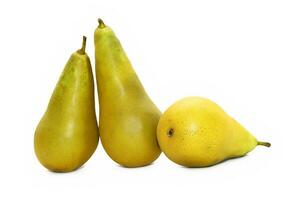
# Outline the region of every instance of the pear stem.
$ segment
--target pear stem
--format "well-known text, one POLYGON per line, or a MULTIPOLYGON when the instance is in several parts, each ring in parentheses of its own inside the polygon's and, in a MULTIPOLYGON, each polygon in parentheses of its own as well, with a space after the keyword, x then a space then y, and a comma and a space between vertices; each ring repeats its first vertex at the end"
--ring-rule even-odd
POLYGON ((83 36, 82 45, 81 50, 80 48, 77 52, 81 54, 85 54, 86 43, 87 37, 85 36, 83 36))
POLYGON ((271 143, 267 142, 263 142, 259 141, 258 140, 257 145, 267 146, 265 147, 270 147, 271 145, 271 143))
POLYGON ((99 22, 98 28, 105 28, 106 26, 101 18, 98 18, 98 24, 99 22))

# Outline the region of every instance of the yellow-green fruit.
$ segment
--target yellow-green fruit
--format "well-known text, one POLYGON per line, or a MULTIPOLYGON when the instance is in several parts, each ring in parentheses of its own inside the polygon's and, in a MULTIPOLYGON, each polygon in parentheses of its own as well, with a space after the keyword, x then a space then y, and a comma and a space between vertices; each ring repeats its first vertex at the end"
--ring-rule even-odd
POLYGON ((138 167, 147 165, 153 162, 160 155, 160 151, 156 137, 156 128, 161 114, 157 107, 155 106, 146 93, 119 41, 112 30, 108 27, 99 18, 99 25, 94 34, 96 67, 96 76, 98 91, 100 110, 99 125, 101 141, 106 152, 112 159, 121 165, 127 167, 138 167))
POLYGON ((36 155, 41 164, 50 170, 58 172, 65 172, 72 171, 84 164, 88 160, 95 150, 97 146, 99 137, 97 123, 95 114, 94 93, 94 83, 91 65, 89 58, 85 52, 86 37, 84 37, 82 48, 76 52, 72 54, 63 71, 50 100, 47 110, 36 128, 34 140, 34 146, 36 155))
POLYGON ((243 156, 252 150, 258 145, 270 146, 270 143, 260 142, 243 127, 237 122, 223 111, 218 105, 208 99, 197 97, 188 97, 178 101, 167 109, 160 119, 157 130, 157 137, 161 149, 169 159, 178 164, 189 167, 204 167, 213 165, 228 159, 243 156))

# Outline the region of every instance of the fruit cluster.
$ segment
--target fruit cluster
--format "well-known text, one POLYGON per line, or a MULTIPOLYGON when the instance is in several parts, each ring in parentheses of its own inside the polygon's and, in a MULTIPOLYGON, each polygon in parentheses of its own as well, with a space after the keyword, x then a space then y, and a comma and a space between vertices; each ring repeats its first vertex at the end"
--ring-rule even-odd
POLYGON ((148 165, 158 158, 162 150, 167 157, 175 163, 189 167, 201 167, 210 166, 231 158, 243 156, 258 145, 270 146, 270 143, 257 141, 248 131, 228 115, 215 103, 207 99, 199 97, 188 97, 180 100, 171 106, 162 114, 146 93, 119 41, 110 27, 106 26, 100 18, 99 24, 94 34, 96 79, 99 99, 99 129, 96 121, 94 95, 94 80, 90 60, 85 51, 87 37, 83 37, 82 48, 73 53, 68 61, 52 95, 46 111, 35 130, 34 145, 36 155, 41 164, 53 172, 67 172, 72 171, 80 167, 89 159, 96 149, 100 137, 101 142, 109 157, 121 165, 127 167, 138 167, 148 165))

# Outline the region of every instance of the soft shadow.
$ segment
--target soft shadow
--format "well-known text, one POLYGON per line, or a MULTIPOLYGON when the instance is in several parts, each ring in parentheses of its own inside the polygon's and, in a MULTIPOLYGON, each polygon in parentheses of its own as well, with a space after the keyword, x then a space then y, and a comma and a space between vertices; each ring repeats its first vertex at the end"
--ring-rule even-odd
POLYGON ((51 174, 61 174, 59 175, 64 174, 70 174, 75 173, 83 169, 84 167, 84 165, 81 166, 77 168, 72 171, 63 172, 61 171, 54 171, 47 169, 46 171, 50 173, 51 174))
POLYGON ((116 164, 117 167, 125 169, 131 169, 129 170, 133 169, 132 170, 136 169, 147 168, 148 167, 149 169, 152 165, 153 167, 154 162, 143 166, 131 167, 124 166, 117 163, 116 164))
POLYGON ((209 169, 217 166, 221 166, 228 163, 233 162, 235 162, 237 159, 249 156, 247 155, 242 155, 244 156, 233 157, 226 160, 221 161, 215 164, 209 166, 199 167, 188 167, 180 165, 178 165, 182 168, 186 169, 199 170, 209 169))

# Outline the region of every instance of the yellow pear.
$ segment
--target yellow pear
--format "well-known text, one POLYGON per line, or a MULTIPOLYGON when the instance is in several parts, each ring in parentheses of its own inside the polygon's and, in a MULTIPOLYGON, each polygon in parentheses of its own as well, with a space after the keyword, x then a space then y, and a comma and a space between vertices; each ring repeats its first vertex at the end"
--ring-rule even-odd
POLYGON ((94 81, 90 61, 88 56, 85 52, 86 38, 84 36, 82 48, 72 54, 66 65, 53 93, 46 111, 39 123, 36 129, 34 139, 34 146, 36 155, 41 164, 52 171, 61 172, 67 172, 75 170, 86 162, 91 156, 97 147, 99 135, 95 113, 94 94, 94 81))
POLYGON ((158 145, 156 135, 156 129, 161 113, 148 96, 143 87, 119 41, 112 30, 99 19, 99 25, 94 34, 96 67, 96 77, 98 89, 99 103, 100 108, 99 125, 101 141, 104 148, 108 155, 116 162, 125 167, 138 167, 148 165, 158 158, 161 152, 158 145))
POLYGON ((198 97, 187 97, 176 102, 166 110, 160 119, 157 130, 157 137, 161 149, 169 159, 178 164, 189 167, 204 167, 213 165, 230 158, 240 157, 243 156, 252 150, 258 145, 263 145, 269 147, 271 143, 264 142, 260 142, 236 121, 224 112, 223 109, 209 99, 198 97))

